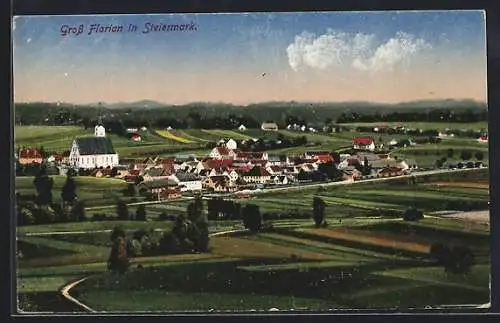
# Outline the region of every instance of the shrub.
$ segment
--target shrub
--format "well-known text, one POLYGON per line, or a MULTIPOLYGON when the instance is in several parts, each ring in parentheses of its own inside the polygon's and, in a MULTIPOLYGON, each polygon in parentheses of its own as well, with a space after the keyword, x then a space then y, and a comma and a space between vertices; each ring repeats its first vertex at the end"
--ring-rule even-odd
POLYGON ((122 274, 126 272, 130 265, 130 264, 127 252, 127 245, 125 240, 123 237, 119 237, 114 241, 108 262, 108 270, 122 274))
POLYGON ((412 207, 410 207, 405 211, 403 215, 403 219, 406 221, 417 221, 421 219, 423 219, 423 212, 416 209, 412 207))

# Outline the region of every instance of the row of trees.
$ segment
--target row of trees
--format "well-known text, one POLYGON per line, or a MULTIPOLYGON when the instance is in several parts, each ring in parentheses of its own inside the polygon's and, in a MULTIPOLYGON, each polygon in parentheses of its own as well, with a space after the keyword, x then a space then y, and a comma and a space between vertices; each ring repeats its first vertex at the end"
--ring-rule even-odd
POLYGON ((43 164, 33 181, 36 192, 34 198, 17 193, 16 198, 18 218, 18 225, 43 224, 57 222, 80 221, 86 220, 85 209, 83 202, 77 201, 76 187, 76 183, 73 177, 73 172, 69 171, 66 180, 61 190, 61 203, 55 203, 53 200, 53 194, 52 192, 54 184, 53 178, 48 175, 43 164))
POLYGON ((115 108, 111 109, 105 106, 86 106, 83 110, 77 106, 59 106, 54 104, 33 103, 29 104, 16 104, 16 124, 80 125, 86 127, 94 127, 100 115, 104 117, 102 121, 113 119, 121 122, 116 130, 119 134, 122 125, 126 127, 134 127, 141 126, 165 128, 169 126, 176 128, 207 128, 234 129, 243 123, 247 128, 260 128, 261 123, 270 118, 282 128, 290 124, 299 124, 307 127, 330 125, 334 119, 337 123, 354 122, 429 121, 442 122, 464 122, 483 121, 487 120, 487 110, 485 106, 475 104, 447 109, 428 109, 403 107, 396 109, 390 106, 386 107, 361 106, 332 104, 283 103, 255 104, 244 107, 221 104, 194 104, 186 105, 181 109, 175 106, 167 106, 159 108, 142 107, 135 109, 131 107, 115 108))
POLYGON ((337 119, 337 123, 362 122, 410 122, 415 121, 438 122, 469 122, 486 121, 488 117, 487 110, 476 110, 470 109, 460 112, 447 109, 434 109, 423 112, 410 111, 412 112, 372 113, 367 113, 363 114, 354 112, 350 113, 342 113, 337 119))

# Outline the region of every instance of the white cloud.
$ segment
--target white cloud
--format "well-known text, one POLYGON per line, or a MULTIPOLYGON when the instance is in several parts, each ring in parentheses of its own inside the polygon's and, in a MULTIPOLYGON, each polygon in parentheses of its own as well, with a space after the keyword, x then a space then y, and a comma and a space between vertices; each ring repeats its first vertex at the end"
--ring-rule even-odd
POLYGON ((26 41, 26 43, 30 43, 32 39, 30 38, 29 37, 26 41))
POLYGON ((404 62, 422 52, 431 48, 431 44, 420 38, 416 38, 412 35, 402 32, 397 32, 395 36, 384 42, 380 42, 376 43, 376 35, 359 33, 355 34, 349 34, 333 30, 329 30, 324 34, 319 36, 306 32, 301 33, 295 37, 294 41, 286 48, 290 67, 296 71, 306 68, 318 69, 322 70, 343 67, 348 67, 363 71, 374 72, 385 70, 391 70, 400 63, 404 62))

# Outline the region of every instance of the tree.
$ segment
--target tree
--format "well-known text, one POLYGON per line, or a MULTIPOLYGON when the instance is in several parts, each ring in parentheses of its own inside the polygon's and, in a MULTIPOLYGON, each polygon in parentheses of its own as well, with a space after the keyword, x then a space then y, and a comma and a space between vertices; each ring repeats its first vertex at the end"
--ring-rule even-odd
POLYGON ((127 252, 127 244, 124 238, 120 236, 114 242, 110 254, 108 261, 108 270, 121 274, 125 273, 130 265, 130 264, 127 252))
POLYGON ((72 205, 74 201, 77 197, 76 190, 76 184, 74 178, 68 173, 65 184, 62 188, 61 197, 63 201, 63 203, 67 204, 72 205))
POLYGON ((450 147, 447 151, 447 157, 449 158, 453 158, 454 156, 454 150, 451 148, 450 147))
POLYGON ((73 206, 71 209, 70 216, 70 218, 74 221, 80 221, 78 222, 84 221, 86 220, 86 216, 85 207, 83 201, 77 201, 73 206))
POLYGON ((120 200, 117 202, 116 211, 119 220, 129 220, 130 218, 130 217, 127 204, 124 201, 120 200))
POLYGON ((40 170, 35 177, 33 182, 37 192, 36 201, 37 205, 48 205, 52 203, 52 197, 53 179, 47 175, 45 165, 40 170))
MULTIPOLYGON (((126 186, 128 187, 123 191, 124 196, 128 196, 131 197, 136 196, 136 185, 134 183, 130 183, 126 186)), ((144 192, 147 192, 146 188, 145 190, 144 188, 144 192)))
POLYGON ((140 205, 139 205, 136 211, 136 220, 141 221, 146 221, 146 210, 144 205, 142 204, 140 205))
POLYGON ((444 267, 445 271, 452 274, 467 274, 470 272, 470 268, 474 265, 475 261, 474 255, 471 249, 465 246, 459 245, 447 245, 440 243, 434 243, 430 249, 430 258, 440 265, 444 267))
POLYGON ((254 204, 246 204, 242 209, 242 215, 244 227, 248 229, 252 232, 257 232, 261 229, 263 224, 262 221, 262 216, 260 212, 259 206, 254 204))
POLYGON ((333 180, 337 180, 341 179, 342 175, 342 171, 338 170, 334 162, 326 162, 328 163, 323 163, 318 166, 318 171, 325 175, 328 179, 333 180))
POLYGON ((435 164, 437 168, 442 168, 443 166, 443 161, 441 159, 437 159, 439 160, 436 160, 435 164))
POLYGON ((118 226, 115 226, 113 229, 112 233, 111 231, 110 239, 112 242, 117 240, 119 237, 124 238, 126 237, 126 234, 122 227, 118 226))
POLYGON ((476 160, 481 161, 483 160, 484 156, 482 152, 481 151, 477 151, 474 155, 476 159, 476 160))
POLYGON ((471 159, 472 155, 470 151, 467 151, 465 150, 461 152, 460 157, 461 159, 465 161, 471 159))
POLYGON ((409 207, 409 208, 405 210, 403 217, 404 220, 407 221, 417 221, 421 219, 423 219, 423 212, 418 210, 417 209, 413 207, 409 207))
POLYGON ((324 202, 321 198, 317 197, 314 197, 313 202, 313 218, 316 225, 316 227, 320 227, 323 224, 325 216, 325 207, 326 207, 324 202))

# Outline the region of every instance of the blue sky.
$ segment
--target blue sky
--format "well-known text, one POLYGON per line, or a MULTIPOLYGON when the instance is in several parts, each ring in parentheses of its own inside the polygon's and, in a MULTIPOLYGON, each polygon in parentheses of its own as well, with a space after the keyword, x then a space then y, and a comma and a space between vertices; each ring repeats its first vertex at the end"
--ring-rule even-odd
POLYGON ((147 99, 176 103, 199 101, 224 101, 238 103, 279 100, 333 101, 363 100, 384 101, 388 102, 427 98, 430 92, 443 98, 468 98, 486 100, 486 60, 484 14, 480 11, 448 11, 442 12, 288 13, 148 15, 98 16, 49 16, 15 17, 13 34, 14 52, 14 89, 16 101, 69 101, 77 103, 101 101, 129 101, 147 99), (146 22, 170 24, 196 23, 197 31, 142 33, 146 22), (90 24, 137 25, 139 30, 134 33, 87 34, 90 24), (60 29, 62 25, 76 26, 85 25, 85 32, 77 36, 61 36, 60 29), (378 86, 362 94, 359 90, 377 82, 378 86), (453 86, 446 81, 456 83, 457 76, 470 79, 453 86), (425 85, 431 79, 436 79, 435 84, 425 85), (266 80, 261 79, 262 73, 266 73, 266 80))

